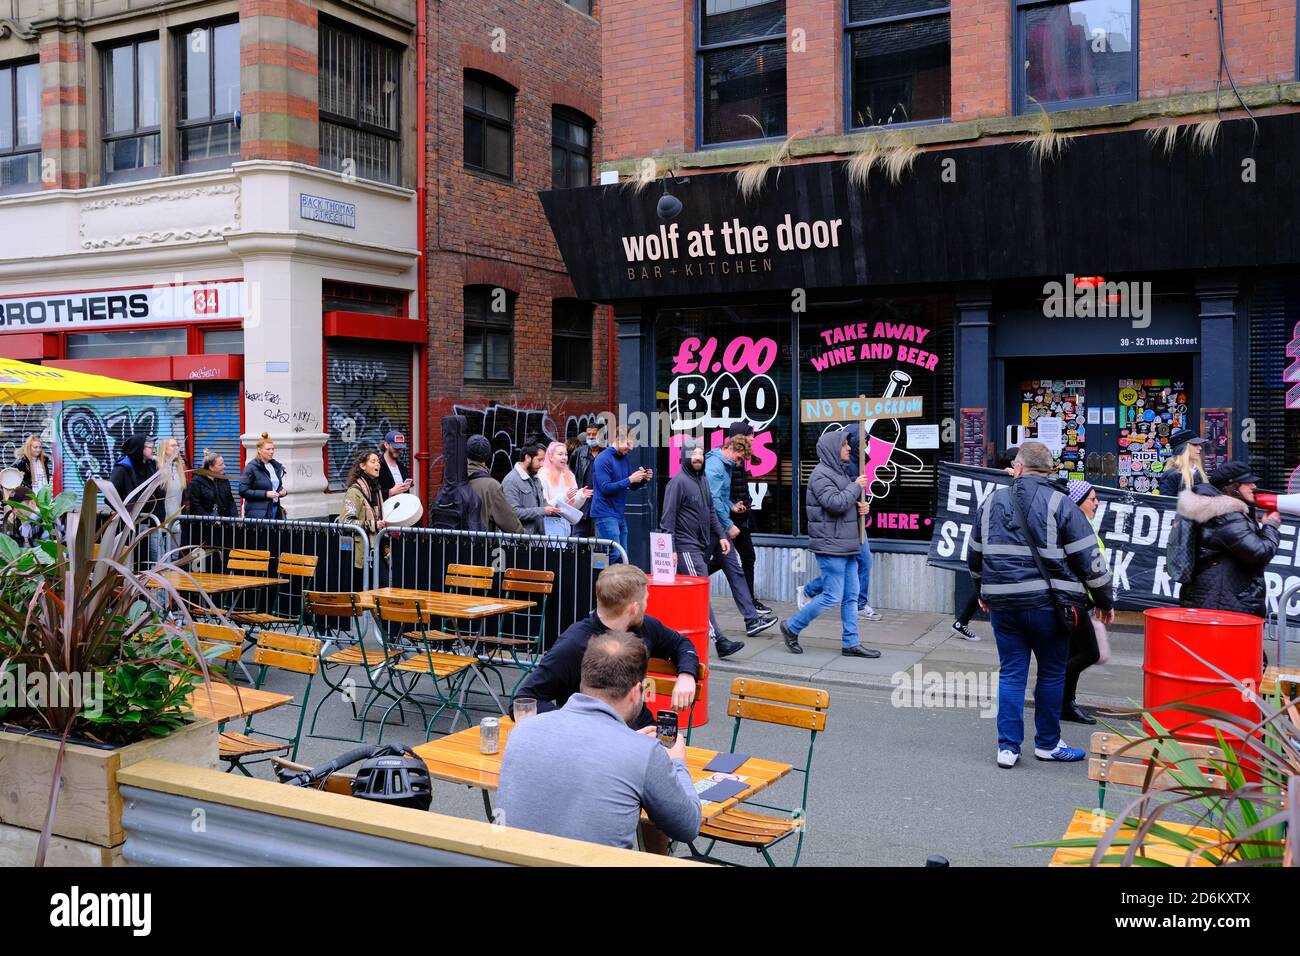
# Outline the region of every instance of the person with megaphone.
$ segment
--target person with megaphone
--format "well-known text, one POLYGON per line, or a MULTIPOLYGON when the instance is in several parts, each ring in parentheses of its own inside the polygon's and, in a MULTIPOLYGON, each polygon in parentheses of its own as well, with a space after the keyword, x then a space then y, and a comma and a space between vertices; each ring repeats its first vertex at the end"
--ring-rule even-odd
POLYGON ((1196 556, 1192 580, 1181 587, 1180 602, 1183 607, 1231 611, 1264 617, 1266 609, 1264 571, 1277 552, 1280 541, 1281 516, 1277 510, 1269 510, 1262 521, 1256 519, 1254 509, 1262 504, 1254 491, 1258 479, 1247 462, 1229 461, 1216 466, 1209 480, 1179 494, 1177 512, 1196 526, 1196 556))

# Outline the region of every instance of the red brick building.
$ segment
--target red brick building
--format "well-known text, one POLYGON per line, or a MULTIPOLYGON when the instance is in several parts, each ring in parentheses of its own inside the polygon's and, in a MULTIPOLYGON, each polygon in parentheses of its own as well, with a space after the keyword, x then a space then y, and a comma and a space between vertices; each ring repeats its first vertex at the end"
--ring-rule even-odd
POLYGON ((600 24, 581 1, 524 0, 488 5, 467 0, 430 4, 428 31, 427 249, 429 330, 429 420, 436 456, 438 418, 455 410, 469 416, 471 431, 488 434, 495 446, 494 471, 504 474, 515 445, 539 431, 561 439, 577 433, 594 414, 610 407, 611 365, 610 310, 577 301, 536 195, 555 186, 588 185, 604 133, 600 97, 600 24))
MULTIPOLYGON (((763 453, 749 476, 761 598, 792 599, 791 549, 805 544, 804 491, 822 421, 807 418, 806 400, 902 394, 917 402, 917 417, 881 424, 869 533, 876 556, 870 600, 884 607, 935 609, 953 605, 955 578, 926 560, 938 513, 938 470, 945 460, 979 464, 1009 445, 1040 436, 1057 447, 1059 475, 1149 495, 1166 467, 1171 432, 1187 427, 1211 437, 1213 458, 1248 457, 1267 485, 1300 491, 1300 403, 1293 340, 1300 317, 1300 247, 1292 242, 1294 136, 1300 131, 1295 0, 608 0, 599 16, 603 27, 600 171, 625 182, 652 169, 659 182, 642 191, 605 186, 542 198, 578 294, 613 305, 620 349, 619 403, 664 412, 672 438, 703 429, 714 442, 737 417, 750 420, 763 453), (1129 312, 1063 312, 1055 289, 1129 312)), ((629 505, 634 557, 658 518, 655 501, 629 505)), ((658 441, 640 459, 668 478, 675 456, 658 441)), ((1130 544, 1120 528, 1106 546, 1121 557, 1130 544)))

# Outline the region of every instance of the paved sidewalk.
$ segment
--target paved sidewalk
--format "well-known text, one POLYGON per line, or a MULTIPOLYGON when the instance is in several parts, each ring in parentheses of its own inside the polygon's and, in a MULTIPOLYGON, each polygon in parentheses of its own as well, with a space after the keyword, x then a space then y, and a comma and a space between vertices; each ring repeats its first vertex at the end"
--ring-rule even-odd
MULTIPOLYGON (((839 615, 828 611, 816 620, 799 636, 805 653, 795 656, 786 649, 777 626, 754 638, 745 637, 743 623, 733 603, 724 597, 714 605, 720 625, 729 637, 746 641, 745 649, 721 662, 712 651, 709 659, 714 672, 766 677, 794 682, 872 688, 897 687, 896 673, 911 672, 914 678, 919 664, 923 672, 997 673, 997 652, 990 624, 978 614, 970 628, 982 638, 977 642, 963 640, 950 628, 954 618, 948 615, 878 608, 884 619, 875 623, 859 619, 859 635, 863 645, 883 651, 880 658, 872 660, 841 657, 839 615)), ((1143 700, 1143 638, 1137 615, 1124 615, 1130 621, 1110 627, 1112 656, 1108 664, 1091 667, 1080 679, 1079 702, 1127 710, 1143 700)), ((796 611, 793 605, 766 601, 781 620, 790 618, 796 611)), ((1031 700, 1035 669, 1032 665, 1026 696, 1031 700)))

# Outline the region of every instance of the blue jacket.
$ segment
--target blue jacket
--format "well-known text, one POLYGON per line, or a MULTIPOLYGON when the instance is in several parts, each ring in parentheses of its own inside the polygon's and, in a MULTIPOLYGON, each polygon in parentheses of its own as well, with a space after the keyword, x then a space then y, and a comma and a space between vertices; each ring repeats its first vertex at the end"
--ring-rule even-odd
POLYGON ((1039 475, 1027 475, 992 493, 980 507, 971 531, 967 562, 982 597, 993 609, 1012 611, 1051 606, 1051 597, 1029 547, 1037 547, 1049 575, 1052 589, 1064 603, 1087 606, 1089 594, 1098 608, 1113 609, 1112 578, 1095 531, 1081 510, 1068 499, 1062 483, 1039 475), (1033 534, 1027 535, 1009 496, 1016 493, 1033 534))
POLYGON ((708 484, 714 511, 717 515, 724 534, 735 524, 731 514, 732 502, 731 492, 732 484, 732 477, 735 465, 723 455, 721 449, 714 449, 705 457, 705 474, 708 484))
POLYGON ((592 519, 605 518, 624 518, 627 492, 632 485, 628 477, 634 470, 628 457, 619 453, 611 445, 597 456, 592 472, 592 485, 594 492, 591 502, 591 515, 592 519))

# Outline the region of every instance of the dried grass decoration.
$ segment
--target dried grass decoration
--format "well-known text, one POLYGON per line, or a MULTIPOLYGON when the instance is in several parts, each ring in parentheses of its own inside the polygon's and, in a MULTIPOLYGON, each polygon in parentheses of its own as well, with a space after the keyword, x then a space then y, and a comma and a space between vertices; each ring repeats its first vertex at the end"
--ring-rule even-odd
POLYGON ((868 190, 871 171, 879 166, 890 183, 896 185, 900 183, 904 174, 910 170, 922 152, 910 136, 901 132, 892 132, 884 135, 871 134, 866 137, 862 145, 850 157, 847 163, 846 172, 850 184, 868 190))
MULTIPOLYGON (((738 190, 742 199, 748 200, 756 196, 762 190, 769 172, 775 168, 779 169, 790 157, 792 143, 796 135, 792 133, 775 146, 767 157, 744 166, 735 172, 738 190)), ((761 136, 766 136, 764 129, 755 117, 746 114, 743 118, 755 124, 761 136)))
POLYGON ((1058 159, 1068 145, 1068 136, 1057 131, 1051 122, 1050 115, 1034 97, 1028 97, 1029 101, 1035 104, 1039 110, 1038 122, 1039 128, 1027 142, 1031 155, 1041 165, 1046 161, 1058 159))

